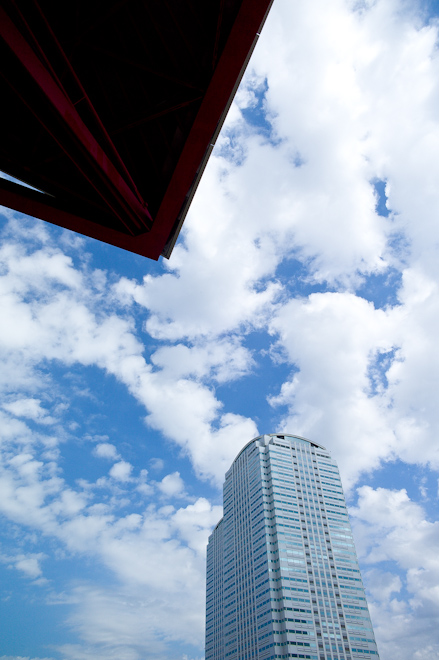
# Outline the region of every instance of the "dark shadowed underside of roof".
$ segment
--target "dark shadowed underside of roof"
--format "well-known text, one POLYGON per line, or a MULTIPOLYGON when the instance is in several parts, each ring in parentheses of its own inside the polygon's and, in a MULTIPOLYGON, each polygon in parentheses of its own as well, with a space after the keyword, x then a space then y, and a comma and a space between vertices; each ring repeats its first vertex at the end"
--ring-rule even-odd
POLYGON ((0 82, 3 115, 0 154, 0 171, 37 189, 32 190, 7 179, 0 179, 0 203, 153 259, 170 254, 209 155, 272 1, 266 0, 134 0, 55 3, 47 0, 20 2, 5 0, 0 9, 0 51, 2 62, 0 82))

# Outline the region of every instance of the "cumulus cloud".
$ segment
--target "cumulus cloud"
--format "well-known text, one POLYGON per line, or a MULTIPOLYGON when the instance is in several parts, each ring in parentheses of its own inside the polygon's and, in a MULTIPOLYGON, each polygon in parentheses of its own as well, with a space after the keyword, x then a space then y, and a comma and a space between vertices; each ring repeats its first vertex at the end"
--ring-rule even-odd
MULTIPOLYGON (((35 389, 45 384, 33 366, 44 361, 58 360, 65 365, 96 366, 119 379, 148 411, 147 420, 150 425, 181 446, 188 453, 199 475, 211 479, 222 480, 225 466, 239 449, 241 438, 230 452, 230 443, 217 444, 217 437, 223 428, 235 429, 235 436, 249 428, 254 436, 255 424, 239 415, 221 414, 222 405, 209 386, 201 380, 208 375, 223 383, 247 372, 252 362, 249 352, 235 339, 220 341, 217 346, 167 347, 156 351, 152 364, 148 364, 143 356, 143 347, 135 335, 133 321, 125 315, 108 310, 102 298, 102 293, 86 270, 74 270, 71 258, 64 257, 57 248, 15 244, 12 240, 5 242, 0 255, 3 260, 3 307, 5 311, 0 330, 0 341, 5 359, 5 388, 18 387, 17 377, 22 378, 22 386, 35 389), (206 442, 221 456, 220 463, 213 463, 201 446, 206 442), (40 270, 38 278, 19 278, 17 273, 28 272, 33 268, 40 270), (34 297, 31 310, 25 298, 32 293, 34 297), (44 256, 51 265, 40 266, 44 256), (21 328, 19 334, 13 330, 16 324, 21 328), (169 415, 170 406, 174 414, 169 415)), ((120 467, 111 475, 122 474, 120 467)), ((34 415, 38 404, 32 403, 34 415)))
POLYGON ((368 591, 374 600, 382 601, 382 603, 389 602, 392 597, 400 592, 402 587, 402 582, 400 576, 387 571, 380 570, 376 568, 366 571, 365 576, 368 587, 368 591))
MULTIPOLYGON (((134 648, 148 648, 149 657, 168 657, 168 643, 160 640, 179 640, 198 647, 202 644, 204 616, 203 610, 205 573, 204 558, 207 536, 221 514, 221 507, 213 507, 204 498, 180 510, 168 505, 157 509, 152 505, 141 514, 116 515, 117 503, 102 507, 92 494, 72 491, 62 478, 52 475, 49 466, 27 454, 19 454, 10 458, 9 465, 3 465, 0 477, 2 514, 15 523, 24 525, 26 529, 48 536, 59 544, 60 552, 66 551, 96 561, 119 580, 120 590, 105 589, 85 583, 73 588, 68 599, 73 609, 69 623, 83 641, 75 645, 63 645, 59 650, 66 658, 85 657, 104 657, 109 643, 115 657, 141 658, 134 648), (151 624, 145 627, 145 616, 151 624)), ((3 559, 33 579, 41 576, 40 561, 44 558, 42 554, 9 556, 3 559)), ((161 482, 162 489, 168 496, 180 494, 183 486, 179 473, 171 474, 161 482)), ((122 461, 116 464, 118 472, 116 476, 125 484, 131 468, 130 464, 122 461)))
POLYGON ((17 558, 15 564, 16 568, 24 573, 29 577, 36 578, 40 577, 42 573, 38 557, 24 557, 22 558, 17 558))
POLYGON ((103 657, 109 647, 116 657, 125 657, 137 660, 144 657, 175 657, 168 647, 170 639, 198 648, 202 642, 204 621, 204 559, 207 537, 212 526, 220 518, 220 507, 213 507, 204 499, 178 510, 166 507, 159 510, 150 509, 143 518, 127 518, 111 530, 111 526, 96 532, 94 547, 106 565, 118 575, 124 586, 116 591, 85 585, 74 588, 76 605, 70 619, 71 627, 80 633, 83 644, 64 646, 60 649, 66 658, 87 657, 103 657), (141 654, 135 649, 149 649, 141 654))
POLYGON ((133 467, 131 464, 125 461, 119 461, 113 465, 109 472, 110 476, 115 480, 124 482, 129 480, 133 467))
POLYGON ((193 376, 200 379, 208 377, 220 383, 228 382, 247 374, 250 368, 254 363, 250 351, 241 345, 237 338, 230 339, 219 339, 215 342, 202 343, 195 346, 188 346, 180 343, 173 346, 163 346, 153 353, 151 360, 154 365, 160 367, 166 374, 167 378, 177 379, 184 377, 193 376))
POLYGON ((25 554, 20 553, 12 556, 6 555, 0 555, 0 562, 7 565, 10 568, 14 567, 15 568, 26 576, 32 579, 40 578, 42 574, 41 561, 46 557, 43 553, 25 554))
MULTIPOLYGON (((383 561, 389 559, 397 560, 399 564, 406 569, 422 567, 426 569, 439 570, 439 560, 436 553, 433 549, 439 538, 439 523, 426 521, 423 506, 410 500, 405 490, 390 490, 383 488, 374 489, 369 486, 362 486, 359 490, 359 498, 358 505, 352 509, 352 514, 363 522, 360 529, 364 531, 373 529, 374 537, 367 536, 369 542, 374 538, 374 544, 367 547, 366 554, 368 561, 383 561), (387 533, 384 537, 379 535, 383 532, 387 533)), ((361 543, 359 549, 360 553, 362 549, 361 543)))
POLYGON ((439 611, 439 591, 437 587, 439 576, 439 559, 437 555, 437 547, 439 539, 439 521, 428 521, 422 506, 411 500, 405 490, 393 490, 363 486, 358 491, 359 497, 357 506, 350 509, 358 553, 367 564, 374 564, 378 567, 365 572, 365 579, 371 595, 370 604, 379 646, 384 657, 397 656, 403 660, 409 660, 414 657, 434 657, 439 651, 439 645, 436 641, 436 622, 439 611), (385 566, 394 565, 393 572, 379 568, 381 563, 385 566), (407 600, 402 593, 403 586, 410 596, 407 600))
POLYGON ((281 424, 284 429, 294 428, 302 436, 319 439, 332 450, 340 465, 345 486, 350 486, 358 477, 359 471, 376 467, 381 457, 387 457, 395 448, 395 436, 389 424, 388 410, 380 395, 382 391, 374 395, 370 378, 370 368, 378 356, 391 350, 395 335, 395 320, 390 312, 373 308, 373 304, 350 293, 311 294, 307 299, 292 300, 282 307, 272 320, 271 327, 286 355, 286 359, 298 369, 282 386, 279 395, 270 398, 272 406, 286 406, 291 411, 281 424))
POLYGON ((165 495, 169 497, 181 496, 184 492, 184 483, 181 477, 179 472, 175 472, 167 475, 158 483, 159 490, 165 495))
POLYGON ((94 454, 100 458, 113 459, 118 459, 118 454, 115 445, 108 443, 99 443, 94 450, 94 454))
POLYGON ((1 406, 7 411, 18 417, 28 418, 41 424, 51 424, 55 422, 53 418, 47 414, 47 412, 41 405, 41 401, 37 399, 25 398, 5 403, 1 406))
POLYGON ((152 458, 149 463, 152 470, 159 471, 163 470, 164 466, 164 462, 163 459, 157 458, 152 458))

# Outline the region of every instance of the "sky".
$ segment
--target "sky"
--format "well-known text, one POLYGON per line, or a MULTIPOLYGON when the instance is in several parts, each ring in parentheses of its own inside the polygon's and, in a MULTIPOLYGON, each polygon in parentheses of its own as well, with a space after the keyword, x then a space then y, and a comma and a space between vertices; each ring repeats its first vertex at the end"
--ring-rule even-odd
POLYGON ((438 520, 439 422, 439 52, 439 3, 396 0, 275 0, 271 11, 170 259, 157 263, 3 208, 0 219, 0 359, 0 660, 201 660, 204 656, 205 551, 208 535, 222 514, 223 475, 241 448, 258 434, 283 431, 304 436, 328 448, 340 467, 381 660, 439 660, 439 524, 438 520))

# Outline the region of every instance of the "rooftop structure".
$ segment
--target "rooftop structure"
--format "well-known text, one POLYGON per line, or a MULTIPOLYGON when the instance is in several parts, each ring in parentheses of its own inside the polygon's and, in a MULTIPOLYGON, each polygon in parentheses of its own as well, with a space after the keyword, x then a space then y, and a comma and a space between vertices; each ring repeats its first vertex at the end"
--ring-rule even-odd
POLYGON ((0 204, 154 259, 162 255, 169 257, 207 161, 273 0, 155 0, 141 1, 100 0, 93 2, 56 3, 45 0, 21 2, 5 0, 0 9, 0 51, 2 58, 0 85, 3 114, 0 147, 0 170, 9 176, 0 180, 0 204))

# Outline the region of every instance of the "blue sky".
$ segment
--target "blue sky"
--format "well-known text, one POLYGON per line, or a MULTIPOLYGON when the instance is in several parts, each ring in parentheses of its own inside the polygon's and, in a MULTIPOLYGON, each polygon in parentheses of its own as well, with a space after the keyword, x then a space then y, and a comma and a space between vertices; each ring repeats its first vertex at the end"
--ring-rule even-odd
POLYGON ((286 430, 327 446, 340 465, 382 660, 439 660, 438 470, 439 196, 439 108, 438 4, 392 0, 275 2, 170 260, 156 263, 4 209, 1 216, 0 419, 0 660, 199 660, 203 659, 205 545, 210 531, 221 515, 221 486, 224 472, 245 443, 258 434, 286 430))

